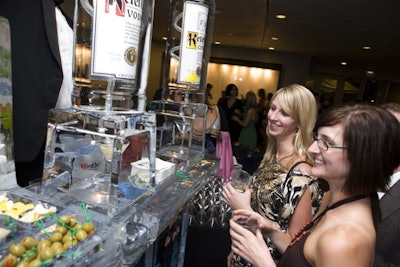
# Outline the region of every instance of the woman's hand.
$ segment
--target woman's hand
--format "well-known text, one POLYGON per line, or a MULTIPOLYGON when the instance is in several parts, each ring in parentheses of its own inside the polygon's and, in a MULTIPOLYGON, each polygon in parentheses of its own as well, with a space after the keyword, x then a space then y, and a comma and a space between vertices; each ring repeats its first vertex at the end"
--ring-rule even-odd
POLYGON ((211 137, 216 138, 214 139, 218 139, 220 134, 220 129, 212 129, 214 128, 210 129, 211 137))
POLYGON ((235 189, 233 187, 230 182, 229 182, 224 185, 222 195, 223 200, 234 210, 239 209, 243 209, 252 210, 250 204, 251 194, 250 190, 248 186, 245 187, 245 191, 243 192, 239 192, 235 189))
POLYGON ((255 233, 253 233, 240 225, 241 224, 236 223, 234 217, 230 221, 230 233, 232 241, 232 251, 251 263, 255 266, 266 267, 272 267, 276 266, 267 246, 264 240, 261 232, 259 228, 257 228, 255 233))
POLYGON ((253 228, 258 228, 263 234, 268 236, 268 232, 269 233, 276 231, 280 231, 280 227, 279 224, 264 217, 260 214, 256 212, 242 209, 239 209, 234 211, 232 219, 236 222, 238 222, 242 225, 246 227, 253 228))

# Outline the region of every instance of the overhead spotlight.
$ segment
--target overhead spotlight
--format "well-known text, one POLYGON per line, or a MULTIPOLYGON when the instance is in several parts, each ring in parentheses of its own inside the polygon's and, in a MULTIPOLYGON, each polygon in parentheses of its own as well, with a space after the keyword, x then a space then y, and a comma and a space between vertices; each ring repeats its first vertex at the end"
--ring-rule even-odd
POLYGON ((372 48, 369 46, 363 46, 362 49, 366 50, 370 50, 372 48))
POLYGON ((268 47, 268 50, 274 50, 276 48, 272 47, 268 47))
POLYGON ((374 71, 372 70, 367 70, 366 72, 366 76, 370 77, 374 75, 374 71))
POLYGON ((276 18, 281 19, 286 19, 286 15, 282 14, 278 14, 277 16, 276 14, 276 18))
POLYGON ((162 40, 167 40, 167 37, 162 37, 162 40))
POLYGON ((222 44, 218 41, 215 41, 214 44, 218 45, 222 44))
POLYGON ((276 37, 272 37, 271 39, 275 41, 276 41, 280 38, 276 37))
POLYGON ((342 67, 343 66, 346 66, 347 64, 347 62, 343 62, 345 61, 341 62, 342 67))

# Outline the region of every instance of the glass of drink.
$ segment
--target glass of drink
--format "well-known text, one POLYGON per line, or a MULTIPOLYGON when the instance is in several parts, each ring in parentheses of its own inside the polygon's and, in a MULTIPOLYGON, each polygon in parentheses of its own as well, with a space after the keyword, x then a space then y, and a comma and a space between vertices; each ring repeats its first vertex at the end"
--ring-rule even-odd
POLYGON ((247 172, 243 170, 236 168, 234 168, 231 173, 231 176, 230 181, 232 186, 239 192, 243 193, 245 190, 246 186, 248 186, 250 182, 250 179, 251 175, 247 172))
POLYGON ((186 154, 187 149, 184 147, 185 137, 186 133, 191 130, 191 123, 190 121, 182 120, 176 120, 175 123, 180 134, 181 142, 179 152, 182 156, 186 154))
POLYGON ((96 144, 100 149, 104 156, 105 160, 105 164, 104 175, 97 177, 95 183, 99 183, 96 190, 95 189, 96 193, 100 193, 104 194, 108 193, 108 183, 110 179, 111 175, 111 163, 113 159, 114 152, 120 152, 116 154, 122 158, 122 154, 127 147, 129 146, 130 142, 126 139, 122 139, 116 140, 113 138, 103 138, 96 141, 96 144))
POLYGON ((105 139, 97 140, 96 142, 103 154, 105 158, 106 162, 105 174, 109 174, 111 170, 110 171, 111 162, 113 157, 114 151, 119 151, 121 156, 130 143, 127 139, 115 141, 113 138, 103 138, 105 139))

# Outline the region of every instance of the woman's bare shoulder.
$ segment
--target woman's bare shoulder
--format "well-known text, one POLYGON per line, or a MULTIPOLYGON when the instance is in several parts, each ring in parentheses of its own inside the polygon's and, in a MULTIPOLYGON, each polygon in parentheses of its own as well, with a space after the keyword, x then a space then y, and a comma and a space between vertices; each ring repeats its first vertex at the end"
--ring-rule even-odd
POLYGON ((369 231, 353 222, 347 223, 341 223, 333 224, 322 231, 317 231, 317 238, 310 238, 310 242, 316 242, 311 246, 315 249, 315 253, 311 256, 312 260, 311 261, 317 265, 322 262, 335 262, 335 266, 369 266, 372 259, 371 257, 366 257, 366 255, 373 255, 375 235, 375 233, 369 231))

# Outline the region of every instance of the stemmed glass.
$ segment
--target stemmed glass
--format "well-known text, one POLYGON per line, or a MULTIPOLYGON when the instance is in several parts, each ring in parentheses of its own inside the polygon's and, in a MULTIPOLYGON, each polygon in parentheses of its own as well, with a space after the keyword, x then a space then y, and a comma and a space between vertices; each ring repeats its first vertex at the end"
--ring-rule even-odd
MULTIPOLYGON (((175 120, 175 125, 176 125, 178 130, 180 133, 181 142, 179 150, 179 152, 182 156, 186 154, 185 151, 184 143, 185 141, 185 135, 191 128, 191 123, 190 121, 182 120, 175 120)), ((187 149, 186 150, 187 152, 187 149)))
POLYGON ((103 138, 96 141, 96 144, 100 149, 105 159, 105 163, 104 174, 101 179, 96 178, 97 182, 102 182, 105 184, 102 186, 98 186, 96 190, 95 189, 96 193, 104 194, 108 194, 108 183, 106 183, 110 180, 112 171, 111 168, 111 164, 113 157, 114 151, 118 151, 121 153, 121 157, 125 149, 129 146, 130 142, 126 139, 122 139, 122 138, 117 140, 113 138, 103 138))

